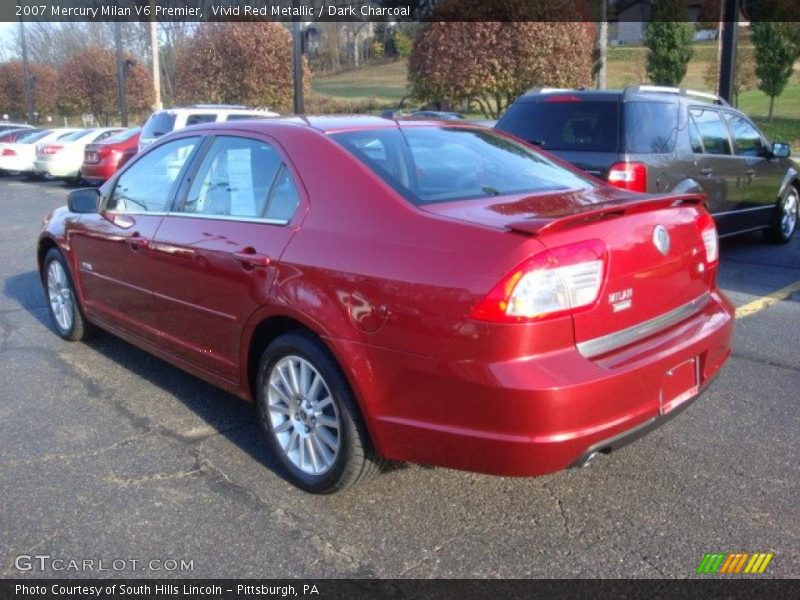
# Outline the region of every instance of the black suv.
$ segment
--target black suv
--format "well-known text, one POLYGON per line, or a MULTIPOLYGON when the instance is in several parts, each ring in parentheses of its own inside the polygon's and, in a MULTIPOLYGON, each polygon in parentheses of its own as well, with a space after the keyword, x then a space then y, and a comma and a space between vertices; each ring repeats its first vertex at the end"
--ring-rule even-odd
POLYGON ((782 143, 772 144, 745 115, 714 95, 660 86, 635 86, 624 90, 604 91, 542 89, 531 91, 516 99, 495 126, 541 148, 614 185, 637 192, 701 192, 707 194, 709 210, 713 213, 721 236, 764 229, 766 238, 777 243, 788 243, 797 226, 800 183, 797 170, 789 158, 789 146, 782 143))

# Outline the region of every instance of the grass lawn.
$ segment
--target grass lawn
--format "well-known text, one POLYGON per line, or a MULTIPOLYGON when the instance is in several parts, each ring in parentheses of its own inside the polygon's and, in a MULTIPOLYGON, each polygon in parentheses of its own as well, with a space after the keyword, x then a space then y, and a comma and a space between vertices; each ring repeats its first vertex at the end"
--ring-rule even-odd
MULTIPOLYGON (((370 66, 334 75, 313 77, 312 86, 314 93, 320 96, 344 100, 355 103, 379 102, 395 106, 407 93, 407 64, 403 60, 385 64, 370 66)), ((769 98, 757 90, 742 92, 740 99, 740 108, 754 119, 772 140, 789 142, 800 153, 800 64, 798 64, 791 80, 783 94, 776 99, 773 122, 767 123, 769 98)), ((618 46, 609 48, 608 87, 613 88, 646 82, 646 48, 642 46, 618 46)), ((682 85, 692 89, 710 91, 704 81, 704 74, 709 65, 717 61, 717 42, 696 43, 694 55, 688 66, 682 85)), ((740 40, 739 48, 747 47, 749 40, 745 37, 740 40)))

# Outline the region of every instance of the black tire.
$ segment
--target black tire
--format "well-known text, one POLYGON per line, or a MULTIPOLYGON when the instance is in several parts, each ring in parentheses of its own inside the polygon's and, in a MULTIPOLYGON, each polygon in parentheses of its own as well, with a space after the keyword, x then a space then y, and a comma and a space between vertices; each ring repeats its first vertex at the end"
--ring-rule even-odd
MULTIPOLYGON (((61 252, 55 248, 51 248, 46 254, 41 275, 48 308, 54 327, 59 336, 68 341, 78 341, 86 339, 96 330, 85 318, 82 312, 69 268, 61 252), (59 288, 67 291, 71 301, 69 308, 65 308, 64 313, 70 317, 67 323, 57 315, 50 286, 51 265, 56 262, 63 272, 63 284, 59 284, 59 288)), ((57 267, 52 268, 57 272, 57 267)))
POLYGON ((800 219, 800 190, 795 186, 789 186, 783 197, 778 201, 773 222, 768 229, 764 230, 764 236, 767 241, 776 244, 785 244, 789 242, 796 231, 798 222, 800 219))
MULTIPOLYGON (((264 351, 259 364, 257 378, 256 401, 260 420, 265 432, 269 448, 281 464, 288 480, 305 491, 318 494, 330 494, 344 489, 367 479, 380 471, 383 461, 376 455, 354 395, 342 371, 329 351, 316 337, 306 332, 292 332, 275 339, 264 351), (327 471, 320 474, 311 474, 298 467, 290 456, 292 443, 288 441, 288 450, 284 449, 274 430, 267 391, 273 371, 280 360, 301 358, 312 366, 327 388, 333 401, 338 419, 338 448, 334 453, 327 471)), ((287 414, 286 421, 294 419, 287 414)), ((298 447, 304 440, 297 441, 298 447)), ((293 428, 291 436, 296 435, 293 428)))

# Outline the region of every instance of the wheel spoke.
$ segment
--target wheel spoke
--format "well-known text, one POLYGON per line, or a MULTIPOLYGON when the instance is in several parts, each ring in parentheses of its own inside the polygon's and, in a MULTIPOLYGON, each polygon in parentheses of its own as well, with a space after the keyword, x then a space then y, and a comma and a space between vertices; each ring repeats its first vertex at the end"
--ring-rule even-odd
POLYGON ((299 438, 299 434, 297 429, 293 429, 290 435, 289 440, 285 448, 286 453, 289 454, 291 453, 295 445, 295 443, 299 438))
POLYGON ((308 452, 312 465, 313 471, 316 473, 319 469, 318 458, 312 440, 313 436, 308 436, 304 440, 308 447, 308 452))
POLYGON ((282 366, 278 366, 276 369, 279 375, 281 381, 286 391, 292 393, 292 388, 291 384, 286 375, 282 366))
POLYGON ((326 415, 319 415, 316 419, 318 424, 321 425, 338 430, 339 428, 338 420, 334 418, 329 417, 326 415))
POLYGON ((291 419, 287 419, 282 423, 274 428, 275 433, 282 433, 287 431, 292 428, 293 424, 291 419))
POLYGON ((299 441, 298 456, 298 466, 302 469, 304 469, 305 457, 305 439, 300 437, 299 441))
POLYGON ((307 397, 310 383, 310 376, 313 374, 307 363, 304 361, 299 363, 299 393, 307 397))
POLYGON ((316 404, 314 408, 317 413, 321 413, 326 407, 332 405, 332 398, 329 396, 327 396, 321 400, 316 404))
POLYGON ((332 461, 332 456, 319 439, 318 435, 315 433, 309 438, 321 465, 323 468, 327 468, 332 461))
POLYGON ((289 368, 290 378, 292 386, 292 391, 296 394, 301 394, 298 378, 298 368, 297 364, 292 360, 289 364, 289 368))
POLYGON ((319 438, 329 449, 335 452, 338 447, 338 441, 336 437, 327 429, 323 427, 318 427, 316 431, 319 438))
POLYGON ((322 383, 322 379, 317 373, 312 373, 312 380, 306 395, 308 399, 314 402, 317 396, 320 387, 322 383))
MULTIPOLYGON (((269 384, 270 389, 278 395, 280 400, 288 407, 292 406, 294 404, 290 398, 276 385, 273 383, 269 384)), ((271 408, 277 405, 274 403, 270 403, 271 408)))

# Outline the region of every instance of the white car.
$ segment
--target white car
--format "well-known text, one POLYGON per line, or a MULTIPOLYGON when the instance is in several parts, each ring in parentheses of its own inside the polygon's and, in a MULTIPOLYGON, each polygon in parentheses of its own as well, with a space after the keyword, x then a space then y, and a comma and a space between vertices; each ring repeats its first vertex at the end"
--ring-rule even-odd
POLYGON ((12 142, 0 144, 0 170, 11 175, 17 175, 21 173, 32 173, 34 169, 34 162, 36 158, 36 144, 41 143, 47 143, 56 141, 76 131, 74 128, 64 128, 35 131, 23 137, 18 138, 16 142, 12 142))
POLYGON ((277 117, 280 114, 264 109, 249 109, 245 106, 225 105, 199 104, 186 107, 178 107, 156 111, 152 113, 144 125, 139 140, 139 147, 140 151, 154 142, 157 138, 182 128, 202 123, 277 117))
POLYGON ((81 178, 80 170, 84 159, 84 153, 86 145, 100 141, 123 130, 120 128, 107 128, 80 129, 55 141, 37 144, 34 165, 34 173, 45 178, 61 178, 71 182, 78 182, 81 178))

